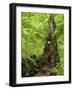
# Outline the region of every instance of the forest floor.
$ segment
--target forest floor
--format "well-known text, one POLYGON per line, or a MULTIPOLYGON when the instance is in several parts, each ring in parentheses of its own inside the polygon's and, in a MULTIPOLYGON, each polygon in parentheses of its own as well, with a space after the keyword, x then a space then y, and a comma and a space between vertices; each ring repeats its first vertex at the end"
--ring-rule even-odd
POLYGON ((38 72, 35 74, 33 75, 36 76, 43 76, 47 74, 48 74, 49 70, 49 65, 44 65, 44 67, 42 67, 42 69, 38 72))
POLYGON ((33 75, 34 76, 50 76, 54 73, 52 73, 52 69, 50 69, 50 65, 44 65, 41 70, 33 75))

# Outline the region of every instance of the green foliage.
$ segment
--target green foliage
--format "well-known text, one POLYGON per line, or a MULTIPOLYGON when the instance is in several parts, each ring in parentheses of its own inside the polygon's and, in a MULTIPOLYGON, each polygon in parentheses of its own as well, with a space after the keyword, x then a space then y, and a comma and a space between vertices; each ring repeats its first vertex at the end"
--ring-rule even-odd
POLYGON ((27 58, 31 61, 34 66, 37 66, 36 61, 35 63, 36 59, 30 57, 33 55, 37 55, 35 56, 37 57, 43 54, 43 50, 46 39, 47 36, 49 31, 49 27, 48 23, 49 17, 51 15, 53 15, 56 23, 56 28, 55 32, 57 37, 58 46, 58 50, 60 59, 60 61, 54 69, 53 67, 53 71, 56 72, 57 75, 63 75, 64 73, 64 16, 63 14, 46 14, 42 13, 44 14, 38 13, 37 13, 25 12, 27 13, 23 12, 21 14, 21 23, 22 21, 21 26, 22 26, 21 29, 21 39, 22 37, 21 42, 21 48, 22 58, 25 60, 27 60, 27 58))

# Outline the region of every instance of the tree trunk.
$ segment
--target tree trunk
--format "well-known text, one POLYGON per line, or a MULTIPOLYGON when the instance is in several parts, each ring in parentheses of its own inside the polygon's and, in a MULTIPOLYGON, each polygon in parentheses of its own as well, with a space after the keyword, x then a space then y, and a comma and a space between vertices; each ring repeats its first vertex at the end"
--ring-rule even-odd
POLYGON ((49 21, 49 31, 48 35, 46 39, 45 47, 44 48, 43 59, 49 63, 51 67, 55 67, 57 62, 59 59, 58 48, 57 41, 55 33, 56 23, 55 25, 54 17, 52 16, 50 16, 49 21))

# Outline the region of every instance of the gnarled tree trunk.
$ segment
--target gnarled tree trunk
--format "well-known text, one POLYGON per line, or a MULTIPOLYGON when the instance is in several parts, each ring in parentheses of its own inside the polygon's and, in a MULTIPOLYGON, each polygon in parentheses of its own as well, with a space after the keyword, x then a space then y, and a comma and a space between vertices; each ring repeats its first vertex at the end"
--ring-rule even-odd
POLYGON ((48 35, 46 39, 45 47, 44 48, 43 59, 49 63, 51 67, 55 67, 57 62, 58 61, 59 61, 58 47, 57 42, 55 31, 56 26, 55 21, 53 16, 50 16, 49 21, 49 31, 48 35))

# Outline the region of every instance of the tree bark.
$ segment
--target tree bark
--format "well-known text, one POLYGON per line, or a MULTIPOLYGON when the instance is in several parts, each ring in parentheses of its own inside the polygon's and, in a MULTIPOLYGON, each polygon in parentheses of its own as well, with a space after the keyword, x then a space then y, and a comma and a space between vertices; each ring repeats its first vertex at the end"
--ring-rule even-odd
POLYGON ((48 35, 46 39, 45 47, 44 48, 43 59, 49 63, 51 67, 55 67, 58 60, 59 60, 58 47, 56 36, 55 31, 56 26, 55 21, 53 16, 50 16, 49 21, 49 31, 48 35))

